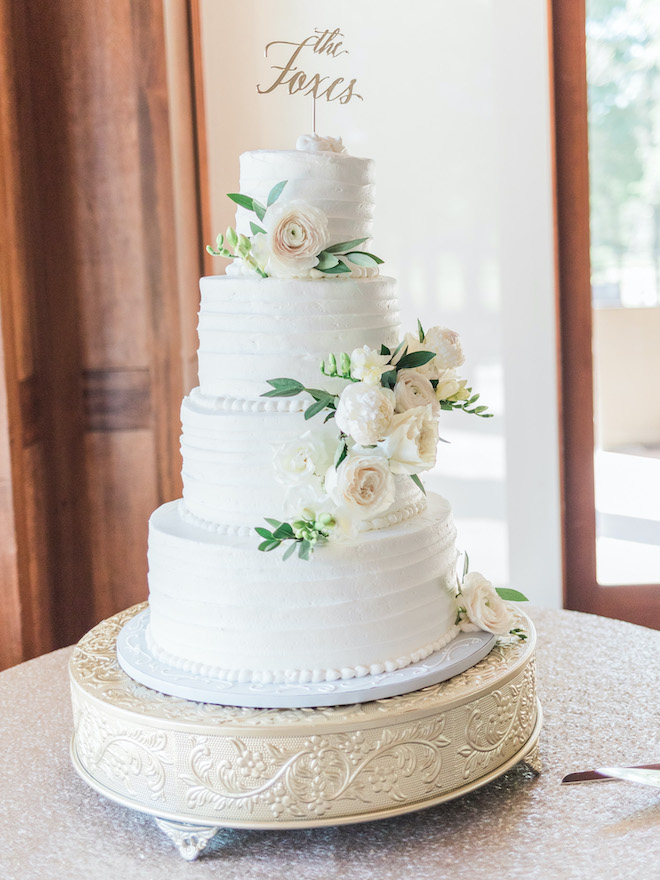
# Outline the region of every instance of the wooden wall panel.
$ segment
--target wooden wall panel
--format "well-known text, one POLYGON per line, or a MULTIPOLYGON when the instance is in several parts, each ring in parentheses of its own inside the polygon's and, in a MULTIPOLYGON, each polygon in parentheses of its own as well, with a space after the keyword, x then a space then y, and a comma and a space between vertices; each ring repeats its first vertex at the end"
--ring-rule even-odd
POLYGON ((179 412, 181 397, 193 381, 193 320, 197 310, 201 252, 193 93, 189 0, 23 0, 0 0, 1 202, 13 219, 10 258, 0 261, 3 274, 0 294, 6 407, 0 396, 0 518, 8 534, 0 548, 0 569, 9 567, 0 592, 1 666, 77 640, 96 621, 146 597, 146 541, 148 516, 157 505, 180 495, 179 412))

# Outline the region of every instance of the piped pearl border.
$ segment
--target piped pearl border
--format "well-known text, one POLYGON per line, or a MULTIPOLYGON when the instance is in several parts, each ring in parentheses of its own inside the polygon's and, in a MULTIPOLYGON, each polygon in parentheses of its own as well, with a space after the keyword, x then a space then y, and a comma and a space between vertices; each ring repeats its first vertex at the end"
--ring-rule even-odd
MULTIPOLYGON (((232 669, 188 660, 166 651, 156 644, 148 627, 145 635, 147 648, 156 660, 195 675, 231 682, 274 684, 285 683, 318 683, 356 678, 392 672, 418 662, 444 647, 454 640, 461 630, 459 625, 454 624, 443 636, 408 655, 371 664, 352 667, 319 669, 252 670, 246 669, 232 669)), ((260 634, 255 633, 255 639, 260 634)))
MULTIPOLYGON (((357 526, 357 533, 393 527, 412 519, 426 510, 427 504, 426 498, 422 498, 384 516, 361 522, 357 526)), ((179 514, 182 520, 189 524, 223 536, 234 537, 247 537, 254 534, 254 526, 224 524, 206 520, 193 514, 186 506, 182 498, 179 502, 179 514)))
POLYGON ((189 397, 192 404, 209 412, 218 412, 222 411, 243 413, 274 412, 280 413, 289 412, 302 412, 309 404, 309 398, 298 395, 290 398, 236 398, 232 397, 204 395, 198 388, 191 390, 189 397))

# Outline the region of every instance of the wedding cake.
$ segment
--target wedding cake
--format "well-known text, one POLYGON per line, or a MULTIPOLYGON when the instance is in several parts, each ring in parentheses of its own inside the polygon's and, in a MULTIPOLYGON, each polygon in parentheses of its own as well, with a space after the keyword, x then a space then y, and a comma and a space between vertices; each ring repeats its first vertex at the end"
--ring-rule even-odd
POLYGON ((511 614, 490 584, 476 572, 458 579, 455 531, 448 502, 425 491, 418 475, 435 464, 439 417, 452 409, 487 416, 457 372, 463 361, 458 335, 440 326, 402 335, 394 280, 380 274, 381 259, 363 248, 373 233, 374 161, 348 155, 340 140, 313 135, 300 138, 294 151, 252 151, 241 156, 240 192, 230 196, 238 206, 235 223, 210 251, 232 260, 225 275, 202 278, 199 320, 199 384, 182 403, 183 498, 156 509, 149 524, 149 649, 158 659, 185 670, 230 681, 319 682, 392 671, 418 661, 450 642, 462 628, 478 627, 508 633, 511 614))

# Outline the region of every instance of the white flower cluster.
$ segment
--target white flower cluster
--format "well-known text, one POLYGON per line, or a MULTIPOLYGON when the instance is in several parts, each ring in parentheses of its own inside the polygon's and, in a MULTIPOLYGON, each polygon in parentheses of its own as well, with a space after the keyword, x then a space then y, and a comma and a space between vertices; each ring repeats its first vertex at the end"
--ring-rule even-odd
POLYGON ((381 354, 367 346, 354 350, 350 356, 350 370, 343 374, 353 380, 339 393, 334 421, 284 446, 276 452, 275 465, 277 477, 287 488, 287 513, 298 516, 303 512, 312 519, 321 513, 330 513, 345 530, 352 531, 355 523, 384 514, 395 501, 395 475, 415 476, 435 466, 438 441, 439 402, 460 394, 466 383, 454 377, 454 370, 464 362, 458 334, 445 328, 433 327, 422 339, 407 334, 399 355, 381 354), (418 369, 398 369, 393 389, 382 381, 383 374, 395 370, 405 353, 431 352, 435 357, 418 369))

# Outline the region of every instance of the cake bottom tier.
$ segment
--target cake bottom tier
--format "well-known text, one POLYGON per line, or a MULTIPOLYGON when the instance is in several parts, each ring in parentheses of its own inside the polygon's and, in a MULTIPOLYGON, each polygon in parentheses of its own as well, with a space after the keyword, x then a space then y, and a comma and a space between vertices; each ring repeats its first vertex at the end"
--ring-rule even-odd
POLYGON ((151 617, 148 639, 150 650, 161 660, 187 670, 232 681, 326 681, 391 671, 418 661, 447 644, 457 633, 455 591, 455 531, 448 502, 432 495, 426 512, 410 521, 391 528, 366 533, 354 541, 332 542, 317 549, 311 562, 294 557, 284 562, 279 551, 262 553, 257 550, 258 538, 224 536, 182 520, 177 500, 156 509, 149 523, 149 581, 151 617))

